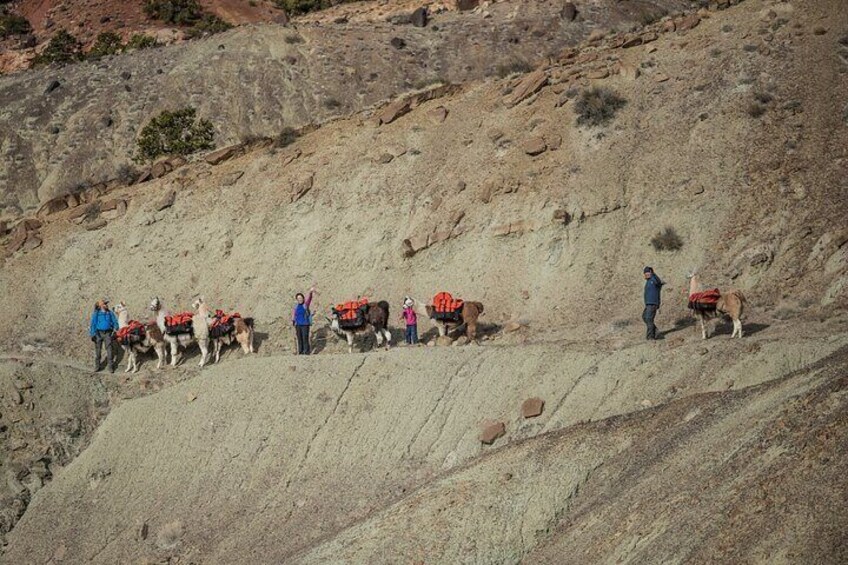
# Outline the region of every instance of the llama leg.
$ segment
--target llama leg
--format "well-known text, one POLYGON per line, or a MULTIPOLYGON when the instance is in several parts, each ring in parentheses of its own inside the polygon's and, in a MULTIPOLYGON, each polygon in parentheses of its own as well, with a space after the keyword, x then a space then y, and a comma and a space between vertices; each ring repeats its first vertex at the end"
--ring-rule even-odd
POLYGON ((201 359, 198 367, 203 367, 206 363, 208 359, 209 354, 208 345, 208 340, 198 340, 198 344, 200 348, 201 352, 201 359))
POLYGON ((702 334, 702 339, 707 339, 707 332, 705 319, 704 317, 700 317, 700 322, 702 334))
POLYGON ((381 330, 374 328, 374 332, 376 339, 376 347, 378 347, 382 346, 383 341, 383 337, 382 332, 381 330))
POLYGON ((154 347, 158 360, 157 367, 156 365, 157 370, 161 370, 163 363, 167 363, 167 359, 166 347, 164 343, 157 343, 154 347))
POLYGON ((248 350, 250 354, 255 353, 254 348, 254 330, 250 329, 248 336, 248 350))
POLYGON ((386 347, 387 351, 390 347, 391 339, 391 332, 387 329, 389 328, 386 328, 382 330, 384 332, 386 344, 386 347))
POLYGON ((218 363, 220 359, 220 353, 222 346, 222 342, 219 340, 214 340, 214 345, 215 363, 218 363))
POLYGON ((440 337, 444 337, 447 333, 446 324, 440 322, 436 324, 438 329, 439 335, 440 337))
POLYGON ((349 348, 349 353, 353 353, 353 341, 354 341, 352 332, 347 332, 345 333, 349 348))
POLYGON ((171 364, 172 367, 175 367, 177 364, 179 354, 177 341, 175 340, 170 342, 171 364))
POLYGON ((132 367, 132 357, 131 348, 130 348, 126 346, 122 346, 123 349, 127 358, 127 365, 125 371, 126 372, 130 372, 130 371, 132 367))

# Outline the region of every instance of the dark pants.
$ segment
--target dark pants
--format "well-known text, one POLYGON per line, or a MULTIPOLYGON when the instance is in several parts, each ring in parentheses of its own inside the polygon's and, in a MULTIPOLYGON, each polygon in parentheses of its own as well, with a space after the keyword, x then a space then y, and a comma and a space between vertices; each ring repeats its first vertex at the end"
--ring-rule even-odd
POLYGON ((95 358, 94 371, 100 371, 101 348, 105 345, 106 355, 108 367, 110 370, 114 370, 112 344, 112 331, 97 331, 94 336, 95 348, 95 358))
POLYGON ((311 353, 310 340, 310 325, 297 325, 295 326, 297 341, 298 355, 308 355, 311 353))
POLYGON ((417 324, 406 325, 406 331, 405 335, 406 343, 411 345, 417 343, 418 341, 417 324))
POLYGON ((646 339, 657 339, 657 328, 654 321, 659 305, 646 305, 643 314, 643 319, 646 325, 646 339))

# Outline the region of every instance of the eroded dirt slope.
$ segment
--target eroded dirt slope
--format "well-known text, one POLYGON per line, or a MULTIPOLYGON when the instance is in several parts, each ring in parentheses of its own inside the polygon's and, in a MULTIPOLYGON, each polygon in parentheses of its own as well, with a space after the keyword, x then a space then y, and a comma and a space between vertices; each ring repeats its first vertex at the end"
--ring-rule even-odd
POLYGON ((568 512, 576 487, 616 488, 616 472, 593 471, 601 465, 635 465, 631 458, 656 459, 641 476, 658 488, 673 476, 685 482, 685 474, 658 472, 664 463, 686 470, 692 459, 703 458, 704 473, 718 472, 724 459, 716 444, 731 453, 754 442, 788 399, 819 387, 834 389, 821 403, 828 413, 843 413, 836 363, 830 372, 805 371, 784 383, 777 377, 798 370, 844 346, 846 333, 834 339, 768 339, 761 334, 749 339, 747 351, 731 340, 716 341, 708 355, 699 355, 699 342, 664 350, 646 343, 613 353, 597 346, 583 351, 572 346, 427 348, 354 355, 321 355, 311 358, 276 356, 231 361, 155 395, 121 404, 99 428, 89 448, 37 495, 10 537, 6 558, 14 562, 44 562, 58 551, 71 561, 117 562, 136 557, 208 562, 285 561, 317 545, 314 555, 300 554, 305 559, 361 562, 418 559, 489 562, 512 562, 546 539, 545 530, 576 515, 568 512), (506 421, 507 434, 495 448, 568 427, 574 431, 492 451, 477 440, 485 419, 506 421), (532 394, 547 401, 542 417, 523 421, 518 406, 532 394), (757 392, 703 397, 703 393, 751 387, 757 392), (636 412, 627 425, 607 418, 636 412), (174 522, 179 522, 177 540, 167 541, 174 522), (671 409, 642 412, 647 407, 669 404, 671 409), (580 422, 603 420, 592 428, 580 422), (608 478, 586 483, 602 473, 608 478), (776 382, 758 390, 757 383, 776 382))

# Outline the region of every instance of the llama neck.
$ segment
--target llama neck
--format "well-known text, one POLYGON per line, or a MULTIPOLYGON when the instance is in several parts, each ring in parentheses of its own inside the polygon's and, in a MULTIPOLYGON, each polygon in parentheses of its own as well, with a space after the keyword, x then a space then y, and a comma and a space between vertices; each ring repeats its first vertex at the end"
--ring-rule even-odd
POLYGON ((122 310, 117 316, 119 328, 122 328, 128 325, 128 314, 126 310, 122 310))
POLYGON ((165 332, 166 327, 165 322, 165 314, 164 310, 160 308, 160 309, 156 311, 156 321, 158 328, 159 326, 160 331, 165 332))
POLYGON ((691 295, 696 293, 699 292, 700 288, 700 284, 696 276, 693 275, 690 280, 689 294, 691 295))

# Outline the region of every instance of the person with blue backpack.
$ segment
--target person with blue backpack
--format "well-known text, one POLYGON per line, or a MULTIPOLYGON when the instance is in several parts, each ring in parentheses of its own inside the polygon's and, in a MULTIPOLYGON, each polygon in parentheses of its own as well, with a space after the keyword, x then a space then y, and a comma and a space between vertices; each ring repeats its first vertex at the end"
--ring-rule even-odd
POLYGON ((295 329, 298 355, 311 355, 310 332, 312 321, 312 315, 310 308, 315 290, 313 285, 306 297, 300 292, 296 294, 296 304, 293 309, 292 316, 292 324, 295 329))
POLYGON ((109 300, 104 298, 96 303, 91 317, 89 329, 89 334, 92 341, 95 345, 95 357, 94 372, 100 371, 101 349, 105 344, 107 362, 110 372, 114 373, 115 369, 113 359, 112 342, 114 334, 119 328, 119 324, 116 316, 113 311, 109 308, 109 300))

